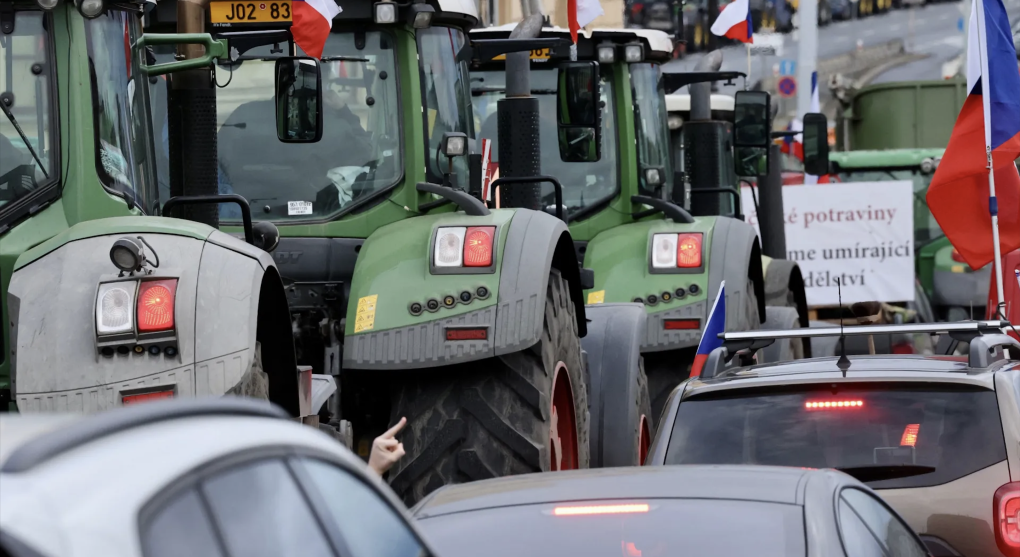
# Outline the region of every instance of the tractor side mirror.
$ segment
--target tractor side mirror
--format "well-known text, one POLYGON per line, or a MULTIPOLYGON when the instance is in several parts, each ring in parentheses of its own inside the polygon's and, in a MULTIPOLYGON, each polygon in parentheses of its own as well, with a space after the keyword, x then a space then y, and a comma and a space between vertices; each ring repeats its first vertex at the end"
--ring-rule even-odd
POLYGON ((753 177, 767 175, 770 167, 771 125, 771 104, 770 95, 763 91, 745 91, 736 92, 734 103, 734 133, 735 169, 738 177, 753 177))
POLYGON ((601 137, 602 129, 599 67, 597 62, 565 62, 560 65, 558 74, 557 107, 558 140, 561 159, 566 162, 595 162, 601 159, 601 137))
POLYGON ((322 109, 323 97, 321 71, 318 62, 312 58, 284 57, 276 60, 275 67, 275 103, 277 134, 280 141, 290 143, 313 143, 321 140, 323 127, 323 116, 322 109))
POLYGON ((829 169, 829 152, 827 119, 825 115, 820 113, 807 113, 803 121, 803 149, 805 174, 819 176, 827 174, 829 169))

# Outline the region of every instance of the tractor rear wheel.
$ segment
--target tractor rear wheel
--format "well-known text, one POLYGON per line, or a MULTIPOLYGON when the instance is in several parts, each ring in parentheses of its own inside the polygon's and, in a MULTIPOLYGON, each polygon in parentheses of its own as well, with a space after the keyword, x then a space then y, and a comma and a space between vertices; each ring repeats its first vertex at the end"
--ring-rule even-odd
POLYGON ((588 393, 576 323, 576 314, 566 281, 555 268, 549 275, 542 337, 538 343, 526 350, 485 360, 434 369, 413 370, 391 378, 391 424, 406 416, 408 423, 400 437, 406 454, 389 473, 391 486, 409 507, 443 485, 525 473, 584 468, 589 466, 589 430, 588 393))

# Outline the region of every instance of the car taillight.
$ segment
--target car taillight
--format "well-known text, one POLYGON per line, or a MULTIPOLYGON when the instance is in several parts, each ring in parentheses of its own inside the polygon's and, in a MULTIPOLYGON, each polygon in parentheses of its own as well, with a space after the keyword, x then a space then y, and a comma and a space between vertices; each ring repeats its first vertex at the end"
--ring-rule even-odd
POLYGON ((919 431, 920 424, 908 424, 905 428, 901 438, 900 446, 904 446, 915 447, 919 431))
POLYGON ((176 278, 164 280, 146 281, 140 283, 137 306, 138 332, 152 332, 169 330, 174 328, 174 316, 175 297, 177 282, 176 278))
POLYGON ((652 268, 657 269, 690 268, 696 268, 702 266, 702 249, 703 235, 699 233, 682 233, 680 234, 654 234, 652 238, 652 268))
POLYGON ((99 335, 105 335, 129 332, 133 332, 134 322, 134 301, 137 283, 133 281, 125 281, 100 284, 96 304, 96 330, 99 335))
POLYGON ((855 408, 863 407, 863 401, 859 400, 839 400, 837 401, 810 401, 805 403, 805 408, 812 410, 823 409, 832 409, 855 408))
POLYGON ((962 256, 958 251, 954 248, 951 253, 951 257, 954 261, 962 263, 966 263, 965 259, 962 256))
POLYGON ((495 227, 469 227, 466 232, 463 258, 465 267, 488 267, 492 265, 492 252, 495 227))
POLYGON ((702 238, 702 234, 698 233, 686 233, 678 235, 677 252, 677 267, 684 268, 695 268, 701 266, 702 238))
POLYGON ((1020 550, 1020 482, 1010 482, 997 489, 993 497, 993 520, 996 542, 1001 552, 1005 555, 1016 555, 1020 550))
POLYGON ((556 516, 600 515, 603 514, 621 514, 644 513, 649 512, 650 508, 648 504, 616 504, 612 505, 595 505, 577 506, 555 507, 552 512, 556 516))

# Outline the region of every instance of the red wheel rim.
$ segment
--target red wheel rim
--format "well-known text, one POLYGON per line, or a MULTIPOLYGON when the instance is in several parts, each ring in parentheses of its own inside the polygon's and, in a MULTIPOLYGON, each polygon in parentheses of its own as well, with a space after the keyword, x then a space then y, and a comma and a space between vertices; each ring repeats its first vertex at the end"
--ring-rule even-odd
POLYGON ((639 465, 644 465, 648 452, 650 444, 650 436, 647 417, 646 415, 641 415, 640 422, 639 442, 638 447, 639 465))
POLYGON ((558 362, 555 369, 553 385, 550 430, 550 471, 578 469, 578 448, 576 422, 574 408, 574 402, 568 370, 563 362, 558 362))

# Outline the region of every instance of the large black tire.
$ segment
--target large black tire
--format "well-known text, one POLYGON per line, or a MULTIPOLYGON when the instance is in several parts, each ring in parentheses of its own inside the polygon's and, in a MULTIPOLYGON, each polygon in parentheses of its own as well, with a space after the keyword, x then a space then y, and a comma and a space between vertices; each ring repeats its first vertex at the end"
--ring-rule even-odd
POLYGON ((549 471, 551 466, 551 440, 553 385, 558 362, 565 363, 573 397, 577 444, 577 468, 589 468, 589 434, 588 389, 584 373, 575 312, 566 280, 553 268, 549 278, 542 338, 537 344, 523 351, 486 360, 434 369, 418 370, 397 375, 391 383, 392 403, 391 424, 406 416, 408 423, 400 437, 406 454, 389 473, 391 486, 409 507, 443 485, 525 473, 549 471))
MULTIPOLYGON (((763 363, 773 363, 804 359, 804 350, 803 339, 781 339, 762 349, 759 353, 759 361, 763 363)), ((768 330, 785 330, 801 328, 796 307, 768 306, 766 310, 767 318, 761 329, 768 330)))

